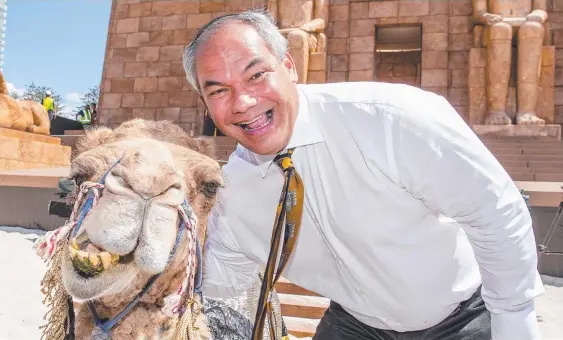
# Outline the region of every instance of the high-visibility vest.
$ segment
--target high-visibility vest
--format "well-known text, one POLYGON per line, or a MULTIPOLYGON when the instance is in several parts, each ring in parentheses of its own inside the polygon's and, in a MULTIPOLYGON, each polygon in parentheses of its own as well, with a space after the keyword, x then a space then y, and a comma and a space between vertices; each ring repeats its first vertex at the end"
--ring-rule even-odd
POLYGON ((91 113, 89 109, 84 109, 81 111, 85 114, 80 116, 79 117, 79 121, 83 124, 90 124, 91 122, 91 113))
POLYGON ((45 97, 43 100, 42 104, 46 111, 49 112, 50 110, 54 112, 55 110, 54 104, 54 100, 50 97, 45 97))

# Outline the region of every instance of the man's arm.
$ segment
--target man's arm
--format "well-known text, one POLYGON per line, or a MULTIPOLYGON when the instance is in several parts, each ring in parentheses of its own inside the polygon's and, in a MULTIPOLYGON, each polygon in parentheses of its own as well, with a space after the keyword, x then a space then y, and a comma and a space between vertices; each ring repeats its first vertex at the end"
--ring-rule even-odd
POLYGON ((226 193, 227 187, 219 191, 219 196, 216 204, 212 209, 210 217, 208 221, 206 244, 204 250, 204 267, 203 294, 212 297, 219 297, 226 298, 240 295, 250 288, 254 281, 258 279, 259 264, 245 256, 240 249, 231 229, 229 226, 223 203, 228 204, 228 200, 226 196, 230 196, 226 193))
POLYGON ((491 313, 493 340, 530 340, 539 338, 533 299, 543 292, 543 286, 537 270, 536 242, 533 234, 531 217, 524 200, 515 184, 500 164, 444 98, 438 96, 412 95, 409 112, 391 107, 380 109, 377 132, 383 135, 387 159, 392 179, 436 214, 441 214, 454 219, 463 226, 474 251, 482 277, 482 295, 487 308, 491 313))

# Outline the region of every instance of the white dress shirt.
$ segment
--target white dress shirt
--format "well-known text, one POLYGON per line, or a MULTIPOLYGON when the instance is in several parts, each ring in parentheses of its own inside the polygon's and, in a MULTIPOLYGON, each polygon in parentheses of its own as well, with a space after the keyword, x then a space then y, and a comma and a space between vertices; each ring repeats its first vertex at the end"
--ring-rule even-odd
MULTIPOLYGON (((402 331, 420 330, 434 326, 447 317, 482 284, 482 296, 492 316, 493 340, 539 339, 533 299, 542 293, 544 288, 537 270, 536 248, 530 215, 519 191, 501 165, 443 97, 406 85, 365 82, 314 85, 299 85, 299 111, 293 134, 287 147, 295 147, 294 165, 304 181, 305 199, 301 230, 294 254, 282 275, 292 282, 335 301, 360 321, 372 327, 402 331)), ((259 266, 266 266, 276 209, 283 183, 282 171, 272 162, 273 157, 257 155, 239 145, 224 167, 225 184, 209 219, 204 288, 204 294, 219 297, 234 296, 247 289, 256 277, 259 266)))

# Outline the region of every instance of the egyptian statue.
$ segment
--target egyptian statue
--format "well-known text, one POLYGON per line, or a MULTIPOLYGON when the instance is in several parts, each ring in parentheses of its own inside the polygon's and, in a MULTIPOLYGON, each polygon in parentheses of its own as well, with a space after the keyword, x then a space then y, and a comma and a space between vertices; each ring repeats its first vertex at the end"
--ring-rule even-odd
POLYGON ((486 85, 487 107, 485 125, 509 125, 513 122, 507 113, 507 97, 511 71, 512 49, 516 46, 516 95, 517 101, 516 124, 523 125, 543 125, 545 121, 536 116, 536 106, 538 98, 539 82, 542 54, 542 47, 545 33, 544 24, 547 18, 546 7, 546 0, 472 0, 474 21, 483 25, 484 30, 477 26, 475 32, 479 35, 482 31, 482 38, 477 38, 487 50, 486 71, 486 85))
POLYGON ((328 0, 269 0, 267 6, 268 10, 278 23, 280 33, 286 37, 288 41, 290 54, 294 61, 298 75, 298 83, 307 83, 308 77, 310 54, 316 52, 326 52, 326 36, 324 32, 328 23, 328 0))

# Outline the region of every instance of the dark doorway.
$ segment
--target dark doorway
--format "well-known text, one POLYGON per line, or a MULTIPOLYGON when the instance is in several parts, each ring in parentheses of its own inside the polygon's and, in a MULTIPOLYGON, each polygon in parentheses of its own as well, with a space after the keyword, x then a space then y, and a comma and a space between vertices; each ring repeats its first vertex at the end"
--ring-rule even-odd
POLYGON ((374 80, 383 82, 396 83, 401 83, 419 87, 421 83, 421 57, 422 35, 422 25, 391 25, 389 26, 377 26, 375 37, 375 58, 374 80))

